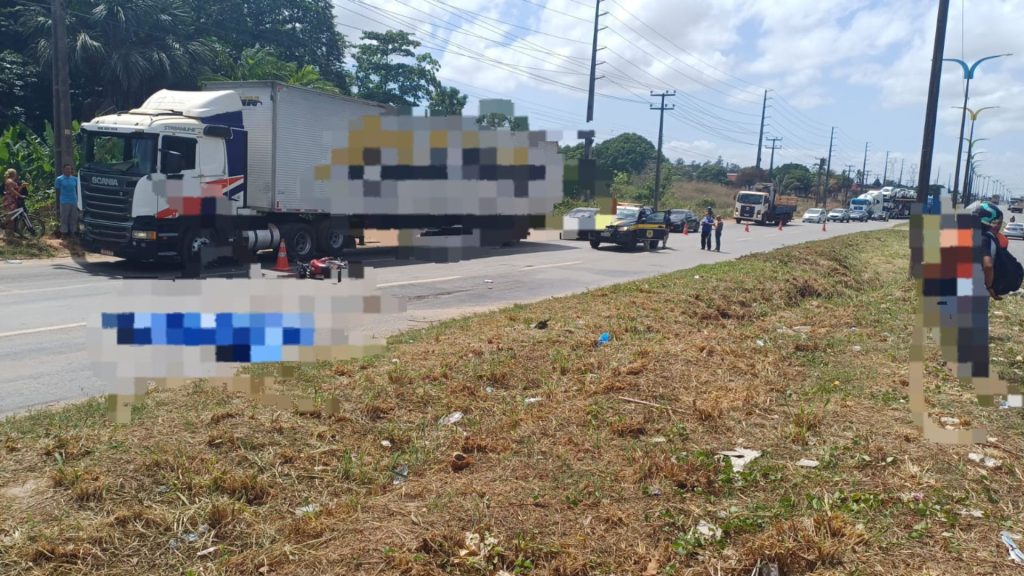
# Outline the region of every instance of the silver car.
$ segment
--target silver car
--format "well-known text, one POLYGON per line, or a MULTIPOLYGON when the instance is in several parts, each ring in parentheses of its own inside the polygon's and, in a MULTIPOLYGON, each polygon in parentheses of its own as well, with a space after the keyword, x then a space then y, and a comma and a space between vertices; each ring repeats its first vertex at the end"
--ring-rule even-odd
POLYGON ((1008 238, 1015 238, 1019 239, 1024 240, 1024 223, 1011 223, 1006 225, 1002 233, 1008 238))
POLYGON ((802 217, 802 222, 807 223, 820 223, 824 222, 826 215, 825 211, 820 208, 810 208, 805 211, 802 217))

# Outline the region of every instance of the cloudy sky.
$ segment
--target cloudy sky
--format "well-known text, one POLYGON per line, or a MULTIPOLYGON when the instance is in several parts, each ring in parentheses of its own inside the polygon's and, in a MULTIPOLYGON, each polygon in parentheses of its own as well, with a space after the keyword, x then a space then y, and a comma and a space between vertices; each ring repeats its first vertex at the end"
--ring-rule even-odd
MULTIPOLYGON (((919 158, 938 0, 601 0, 600 64, 593 126, 599 140, 624 132, 637 132, 656 142, 659 120, 650 91, 676 91, 665 103, 676 105, 665 117, 665 152, 670 158, 701 161, 722 158, 744 166, 755 164, 763 90, 770 89, 765 137, 781 137, 774 162, 811 164, 827 154, 831 126, 836 128, 832 165, 839 170, 861 167, 867 142, 869 179, 882 175, 888 150, 891 173, 903 171, 903 182, 914 182, 919 158)), ((341 30, 355 42, 361 30, 405 29, 412 32, 441 63, 441 80, 471 95, 465 114, 475 114, 479 98, 511 98, 518 113, 531 117, 531 128, 562 131, 564 142, 575 141, 575 131, 585 126, 594 0, 334 0, 341 30)), ((968 61, 1003 52, 1017 55, 981 63, 971 86, 969 108, 1000 106, 980 113, 975 128, 980 172, 1024 195, 1024 138, 1024 33, 1024 0, 951 0, 945 56, 968 61)), ((954 169, 963 94, 963 70, 957 63, 946 63, 944 69, 932 181, 946 185, 954 169)), ((763 150, 762 167, 768 167, 770 151, 763 150)))

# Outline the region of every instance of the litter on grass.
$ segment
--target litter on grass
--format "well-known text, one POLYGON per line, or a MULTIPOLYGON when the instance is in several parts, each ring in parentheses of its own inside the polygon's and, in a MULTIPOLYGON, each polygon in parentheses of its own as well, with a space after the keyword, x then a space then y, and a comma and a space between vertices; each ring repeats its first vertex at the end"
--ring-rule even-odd
POLYGON ((719 527, 702 520, 693 531, 692 534, 699 536, 702 541, 707 542, 713 542, 719 540, 722 535, 722 531, 719 527))
POLYGON ((319 511, 320 507, 316 504, 311 504, 295 509, 294 511, 297 516, 302 516, 308 514, 313 514, 319 511))
POLYGON ((525 404, 528 405, 534 404, 539 402, 543 399, 539 397, 532 397, 530 398, 526 398, 525 400, 525 404))
POLYGON ((454 411, 445 417, 439 420, 438 424, 439 426, 452 425, 457 423, 463 419, 464 415, 461 411, 454 411))
POLYGON ((603 346, 607 344, 611 341, 612 337, 609 332, 605 332, 600 335, 597 341, 597 347, 603 346))
POLYGON ((403 483, 408 479, 409 471, 408 465, 404 465, 404 464, 392 470, 393 480, 393 485, 399 485, 403 483))
POLYGON ((1008 548, 1009 559, 1020 565, 1024 565, 1024 552, 1022 552, 1016 544, 1015 539, 1020 539, 1019 535, 1004 531, 999 534, 1002 541, 1008 548))
POLYGON ((760 451, 737 448, 735 450, 719 452, 716 455, 729 457, 731 460, 734 472, 740 473, 748 463, 761 456, 762 452, 760 451))
POLYGON ((808 459, 802 459, 797 462, 797 466, 809 468, 816 468, 819 464, 818 460, 808 459))
POLYGON ((979 453, 969 453, 967 458, 974 462, 981 464, 985 467, 991 469, 995 469, 1001 467, 1001 461, 984 455, 979 453))

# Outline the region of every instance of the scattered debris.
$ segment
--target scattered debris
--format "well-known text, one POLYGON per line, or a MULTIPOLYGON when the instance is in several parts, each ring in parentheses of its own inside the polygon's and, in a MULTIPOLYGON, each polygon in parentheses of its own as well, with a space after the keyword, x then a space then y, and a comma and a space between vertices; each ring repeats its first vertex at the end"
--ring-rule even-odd
POLYGON ((530 398, 526 398, 524 402, 527 406, 528 405, 534 404, 539 402, 543 399, 540 397, 532 397, 530 398))
POLYGON ((663 436, 656 436, 649 439, 649 441, 653 443, 663 443, 667 442, 667 438, 663 436))
POLYGON ((382 440, 381 442, 381 446, 385 448, 390 448, 392 447, 392 443, 388 440, 382 440))
POLYGON ((655 497, 663 495, 660 487, 656 486, 651 486, 647 488, 647 495, 655 497))
POLYGON ((197 553, 197 558, 200 557, 206 556, 213 553, 214 552, 219 549, 219 546, 215 546, 206 549, 197 553))
POLYGON ((439 420, 438 425, 440 426, 453 425, 457 423, 463 419, 464 415, 461 411, 454 411, 445 417, 439 420))
POLYGON ((1024 564, 1024 553, 1018 547, 1014 539, 1020 539, 1020 536, 1006 531, 1000 532, 1001 541, 1008 547, 1009 560, 1010 559, 1018 564, 1024 564))
POLYGON ((699 275, 695 275, 694 278, 695 279, 699 280, 701 277, 699 275))
POLYGON ((157 488, 157 493, 161 495, 169 493, 171 490, 170 486, 162 485, 157 488))
POLYGON ((405 482, 408 478, 409 474, 409 470, 408 465, 404 464, 396 468, 391 471, 394 477, 393 481, 393 485, 399 485, 405 482))
POLYGON ((486 284, 493 284, 494 282, 494 281, 489 279, 485 279, 484 282, 486 284))
POLYGON ((396 358, 392 358, 394 359, 391 359, 391 362, 395 364, 400 364, 400 360, 396 358))
POLYGON ((719 527, 702 520, 691 533, 697 535, 705 542, 713 542, 719 540, 722 535, 722 531, 719 527))
POLYGON ((460 452, 455 452, 452 456, 450 463, 451 469, 455 472, 461 471, 469 467, 473 462, 471 458, 460 452))
POLYGON ((534 329, 543 330, 547 328, 548 327, 549 319, 545 319, 538 322, 532 325, 533 330, 534 329))
POLYGON ((958 511, 961 516, 970 516, 976 518, 984 518, 984 514, 981 510, 973 509, 962 509, 958 511))
POLYGON ((320 510, 319 505, 315 504, 311 504, 295 509, 294 511, 297 516, 302 516, 308 514, 314 514, 320 510))
POLYGON ((758 347, 763 347, 765 346, 765 342, 763 340, 759 339, 755 341, 758 347))
POLYGON ((858 353, 862 351, 862 347, 860 346, 853 346, 852 349, 853 352, 858 353))
POLYGON ((987 468, 994 469, 1001 467, 1001 462, 998 460, 979 453, 969 453, 967 458, 974 462, 981 464, 987 468))
POLYGON ((960 426, 961 422, 958 418, 948 417, 941 417, 940 422, 947 430, 952 430, 960 426))
POLYGON ((609 332, 605 332, 600 335, 597 341, 597 346, 599 347, 603 346, 607 344, 611 341, 612 337, 609 332))
POLYGON ((494 392, 494 388, 490 386, 486 386, 484 390, 487 394, 491 394, 494 392))
POLYGON ((792 330, 799 333, 806 333, 810 332, 812 328, 809 326, 797 326, 792 328, 792 330))
POLYGON ((818 460, 808 459, 802 459, 797 462, 797 466, 809 468, 816 468, 819 464, 818 460))
POLYGON ((721 456, 727 456, 731 458, 733 471, 738 473, 742 471, 746 464, 761 456, 762 452, 760 451, 737 448, 735 450, 719 452, 717 454, 721 456))

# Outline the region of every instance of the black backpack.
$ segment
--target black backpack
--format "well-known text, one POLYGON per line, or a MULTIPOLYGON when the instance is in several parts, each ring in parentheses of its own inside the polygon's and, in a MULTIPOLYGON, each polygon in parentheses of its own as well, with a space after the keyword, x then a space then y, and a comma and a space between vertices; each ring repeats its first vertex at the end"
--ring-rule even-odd
POLYGON ((999 297, 1019 290, 1024 280, 1024 267, 1007 249, 1002 247, 994 235, 988 234, 991 240, 993 264, 993 290, 999 297))

